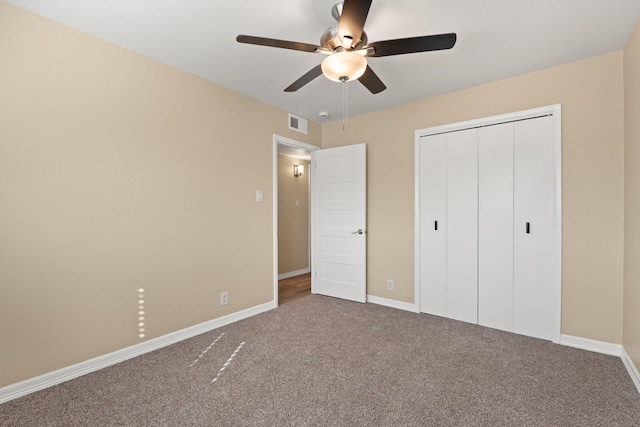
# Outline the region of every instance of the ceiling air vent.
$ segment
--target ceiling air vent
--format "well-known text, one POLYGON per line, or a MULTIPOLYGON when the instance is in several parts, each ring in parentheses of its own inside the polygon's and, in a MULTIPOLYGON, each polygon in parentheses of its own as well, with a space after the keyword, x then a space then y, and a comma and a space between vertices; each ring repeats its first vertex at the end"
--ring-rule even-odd
POLYGON ((308 129, 308 121, 300 117, 290 114, 288 116, 288 128, 307 135, 308 129))

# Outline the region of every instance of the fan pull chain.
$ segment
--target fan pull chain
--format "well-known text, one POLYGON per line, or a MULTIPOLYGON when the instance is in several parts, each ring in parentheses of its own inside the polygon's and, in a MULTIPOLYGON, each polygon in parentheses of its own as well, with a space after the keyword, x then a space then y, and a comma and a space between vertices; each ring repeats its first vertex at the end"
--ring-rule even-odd
POLYGON ((347 104, 348 100, 347 85, 348 78, 346 77, 341 77, 340 79, 342 83, 343 89, 343 126, 342 124, 343 132, 346 128, 347 124, 347 104))

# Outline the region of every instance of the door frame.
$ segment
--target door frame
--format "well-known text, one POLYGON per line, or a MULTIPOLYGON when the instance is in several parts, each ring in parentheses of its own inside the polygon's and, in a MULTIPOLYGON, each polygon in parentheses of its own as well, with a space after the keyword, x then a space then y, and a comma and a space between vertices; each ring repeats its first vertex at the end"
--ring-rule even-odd
MULTIPOLYGON (((309 233, 312 229, 313 225, 313 216, 311 208, 311 202, 313 199, 313 187, 311 183, 313 176, 312 172, 314 163, 313 152, 322 148, 282 136, 273 133, 273 175, 272 179, 273 185, 273 247, 274 258, 273 256, 274 287, 273 308, 278 307, 278 213, 278 145, 285 145, 303 150, 311 153, 311 163, 309 179, 310 180, 309 197, 310 208, 309 233)), ((309 239, 309 268, 311 268, 313 242, 309 239)))
POLYGON ((562 271, 562 147, 561 104, 556 104, 543 107, 445 125, 415 130, 415 154, 414 158, 415 164, 415 218, 414 252, 415 304, 418 312, 421 312, 420 241, 420 142, 422 137, 438 134, 458 131, 466 129, 481 127, 551 115, 553 118, 554 146, 554 217, 555 229, 554 250, 555 254, 554 285, 555 289, 554 308, 554 336, 552 341, 559 344, 561 336, 562 271))

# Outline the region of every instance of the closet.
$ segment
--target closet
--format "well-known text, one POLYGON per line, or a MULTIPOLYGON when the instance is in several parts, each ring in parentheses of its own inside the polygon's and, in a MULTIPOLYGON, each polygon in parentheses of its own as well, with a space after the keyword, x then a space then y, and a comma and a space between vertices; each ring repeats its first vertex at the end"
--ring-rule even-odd
POLYGON ((417 269, 416 273, 420 289, 420 311, 485 326, 558 342, 560 334, 560 303, 561 241, 559 105, 505 116, 416 132, 417 168, 417 269))

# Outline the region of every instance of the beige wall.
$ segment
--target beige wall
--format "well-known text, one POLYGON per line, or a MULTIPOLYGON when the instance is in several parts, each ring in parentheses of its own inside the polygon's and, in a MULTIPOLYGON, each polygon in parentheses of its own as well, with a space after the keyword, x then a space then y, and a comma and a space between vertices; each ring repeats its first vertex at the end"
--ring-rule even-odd
POLYGON ((278 160, 278 273, 283 274, 309 268, 309 178, 310 172, 309 168, 310 162, 279 155, 278 160), (294 177, 293 172, 294 165, 304 165, 305 171, 301 177, 294 177), (298 206, 295 205, 298 199, 298 206))
POLYGON ((365 142, 368 146, 368 294, 413 303, 414 295, 414 131, 424 128, 555 104, 562 103, 563 139, 563 267, 562 333, 612 343, 622 343, 623 208, 623 94, 622 53, 619 52, 493 83, 350 119, 346 131, 339 122, 323 126, 322 148, 365 142), (386 291, 386 279, 395 279, 395 291, 386 291))
POLYGON ((321 126, 310 122, 308 137, 287 130, 287 113, 0 1, 0 275, 0 387, 138 343, 137 288, 145 288, 146 340, 273 300, 272 169, 273 133, 319 146, 321 126), (219 306, 219 293, 229 291, 229 306, 219 306), (255 191, 264 191, 264 203, 255 202, 255 191))
POLYGON ((563 105, 563 333, 613 343, 623 342, 623 219, 626 214, 624 288, 624 346, 640 366, 640 272, 636 261, 640 254, 640 199, 638 195, 640 151, 639 34, 638 28, 624 51, 446 95, 351 119, 345 132, 339 122, 321 127, 311 122, 308 137, 287 130, 287 113, 0 1, 0 281, 0 387, 138 343, 137 288, 145 288, 146 340, 273 299, 272 184, 272 133, 328 148, 363 142, 368 143, 368 294, 412 303, 414 292, 414 133, 417 129, 558 103, 563 105), (219 292, 230 291, 230 306, 219 307, 219 292), (264 191, 264 203, 254 202, 257 189, 264 191), (386 291, 386 279, 395 279, 395 291, 386 291), (238 174, 238 158, 247 173, 238 174), (247 115, 255 122, 246 127, 247 115))
POLYGON ((624 248, 625 252, 624 265, 624 348, 632 359, 636 367, 640 369, 640 77, 640 20, 624 51, 625 117, 625 241, 624 248))

